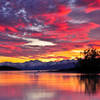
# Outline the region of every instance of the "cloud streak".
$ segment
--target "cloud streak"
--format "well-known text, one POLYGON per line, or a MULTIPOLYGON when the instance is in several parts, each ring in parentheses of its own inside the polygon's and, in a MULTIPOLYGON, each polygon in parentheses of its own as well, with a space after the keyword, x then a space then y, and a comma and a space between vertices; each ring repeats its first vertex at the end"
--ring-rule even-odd
MULTIPOLYGON (((34 59, 40 59, 46 61, 50 61, 50 59, 55 60, 67 59, 75 58, 76 54, 77 56, 79 55, 78 51, 73 53, 72 51, 75 50, 79 50, 79 51, 89 47, 94 47, 100 49, 100 40, 99 36, 100 24, 100 0, 48 0, 44 0, 46 1, 38 0, 20 0, 14 1, 2 0, 4 1, 0 1, 0 56, 5 57, 3 58, 9 57, 16 58, 25 57, 25 62, 26 60, 26 56, 29 61, 31 56, 34 59), (53 53, 53 56, 49 56, 52 55, 53 53)), ((4 60, 7 61, 7 59, 4 60)))

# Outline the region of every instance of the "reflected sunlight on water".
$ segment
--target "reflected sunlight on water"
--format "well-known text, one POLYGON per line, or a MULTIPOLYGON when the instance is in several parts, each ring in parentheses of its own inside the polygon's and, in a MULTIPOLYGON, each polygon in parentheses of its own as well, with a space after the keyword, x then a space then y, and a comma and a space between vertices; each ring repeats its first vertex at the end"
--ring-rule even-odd
POLYGON ((0 72, 0 100, 100 100, 100 76, 98 75, 86 75, 76 74, 68 73, 70 74, 64 73, 49 73, 45 72, 41 73, 30 71, 18 71, 20 72, 14 71, 15 72, 11 71, 13 72, 0 72))

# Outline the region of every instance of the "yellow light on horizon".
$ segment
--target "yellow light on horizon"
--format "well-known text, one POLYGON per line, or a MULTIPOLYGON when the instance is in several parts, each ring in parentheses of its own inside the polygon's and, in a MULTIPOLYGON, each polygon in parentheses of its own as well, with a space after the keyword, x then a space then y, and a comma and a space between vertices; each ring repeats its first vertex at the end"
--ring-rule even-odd
POLYGON ((72 59, 76 59, 78 57, 79 58, 83 56, 79 53, 81 52, 85 49, 81 48, 78 48, 80 49, 75 49, 67 51, 61 51, 50 53, 45 54, 41 55, 37 55, 37 57, 31 57, 33 56, 26 57, 22 56, 18 57, 10 57, 0 56, 0 62, 10 62, 17 63, 21 63, 32 60, 39 60, 44 62, 55 61, 67 60, 67 59, 71 60, 72 59))
POLYGON ((32 60, 36 60, 28 57, 10 57, 0 56, 0 63, 5 62, 9 62, 18 63, 22 63, 26 61, 32 60))

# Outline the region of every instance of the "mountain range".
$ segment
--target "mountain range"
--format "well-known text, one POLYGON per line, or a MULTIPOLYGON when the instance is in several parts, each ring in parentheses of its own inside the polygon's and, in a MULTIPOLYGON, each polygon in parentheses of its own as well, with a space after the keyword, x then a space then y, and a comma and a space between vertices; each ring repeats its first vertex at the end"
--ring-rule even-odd
POLYGON ((16 68, 22 70, 60 70, 74 68, 77 63, 77 60, 64 60, 57 62, 42 62, 38 60, 33 60, 35 61, 30 60, 32 61, 28 61, 23 63, 14 63, 8 62, 0 63, 0 67, 5 66, 3 67, 7 66, 5 67, 9 66, 8 67, 16 68))

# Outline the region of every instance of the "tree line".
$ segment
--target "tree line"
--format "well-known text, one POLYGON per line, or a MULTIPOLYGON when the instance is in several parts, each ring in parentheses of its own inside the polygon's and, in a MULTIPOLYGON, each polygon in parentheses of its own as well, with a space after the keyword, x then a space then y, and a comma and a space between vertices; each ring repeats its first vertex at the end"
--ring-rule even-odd
POLYGON ((81 71, 86 72, 98 72, 99 71, 100 73, 100 51, 94 48, 88 48, 90 49, 86 49, 82 52, 81 53, 83 56, 83 58, 78 58, 78 64, 79 64, 77 68, 81 71))

